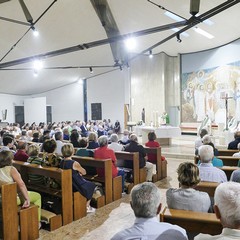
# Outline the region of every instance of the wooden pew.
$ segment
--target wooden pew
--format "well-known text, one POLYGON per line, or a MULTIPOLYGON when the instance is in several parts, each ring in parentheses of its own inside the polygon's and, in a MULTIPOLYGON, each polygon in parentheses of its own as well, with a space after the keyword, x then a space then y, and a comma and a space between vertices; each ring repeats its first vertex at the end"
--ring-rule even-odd
POLYGON ((166 207, 160 214, 160 221, 163 222, 167 222, 173 224, 175 224, 183 228, 189 233, 202 233, 214 235, 220 234, 222 231, 222 226, 220 222, 213 213, 209 213, 197 212, 182 210, 173 209, 169 209, 166 207))
MULTIPOLYGON (((104 204, 106 204, 110 203, 115 200, 120 199, 122 196, 122 180, 121 176, 115 177, 117 178, 112 178, 112 161, 111 159, 107 159, 103 160, 87 157, 73 156, 72 159, 80 163, 82 167, 86 166, 98 168, 103 168, 105 173, 104 179, 97 176, 91 176, 85 175, 84 178, 85 178, 92 181, 103 183, 105 187, 105 195, 104 204)), ((98 206, 101 207, 101 204, 98 206)))
POLYGON ((238 152, 238 150, 237 150, 233 149, 235 150, 229 149, 221 149, 219 150, 218 148, 218 156, 232 156, 233 154, 238 152))
POLYGON ((132 152, 116 151, 115 154, 117 159, 125 160, 129 160, 133 161, 133 184, 136 185, 141 182, 140 177, 139 160, 139 153, 137 152, 132 152))
POLYGON ((14 240, 19 238, 23 240, 33 240, 39 238, 38 219, 38 211, 37 206, 31 205, 29 208, 23 209, 17 206, 17 186, 15 182, 10 184, 0 184, 1 198, 0 217, 1 221, 0 230, 0 238, 6 239, 10 239, 14 240))
POLYGON ((157 174, 157 180, 160 180, 167 177, 167 161, 162 161, 161 158, 161 147, 155 148, 144 147, 147 154, 149 153, 156 154, 157 158, 156 166, 157 174))
MULTIPOLYGON (((13 166, 17 168, 21 175, 24 182, 29 190, 35 191, 41 193, 46 193, 50 195, 60 197, 62 204, 61 203, 62 209, 62 215, 57 215, 51 219, 52 226, 49 226, 52 230, 72 222, 73 220, 73 204, 72 181, 72 175, 71 170, 64 170, 52 167, 43 167, 35 164, 31 164, 23 162, 18 161, 14 161, 13 166), (40 175, 52 178, 57 180, 61 182, 61 190, 51 188, 47 186, 38 185, 29 183, 28 174, 33 174, 40 175)), ((81 205, 81 201, 79 204, 81 205)), ((86 208, 86 204, 84 207, 86 208)))
MULTIPOLYGON (((238 166, 239 163, 240 165, 240 160, 239 162, 240 158, 239 157, 225 156, 219 156, 217 157, 223 161, 223 165, 226 166, 238 166)), ((198 164, 199 158, 200 157, 196 156, 194 158, 194 163, 197 164, 198 164)))
POLYGON ((227 177, 228 181, 230 180, 231 175, 233 171, 239 169, 238 167, 232 166, 223 166, 223 167, 219 169, 222 169, 224 171, 227 177))
POLYGON ((194 188, 199 191, 206 192, 208 193, 210 197, 214 197, 214 195, 216 188, 219 184, 220 183, 212 182, 201 182, 194 188))

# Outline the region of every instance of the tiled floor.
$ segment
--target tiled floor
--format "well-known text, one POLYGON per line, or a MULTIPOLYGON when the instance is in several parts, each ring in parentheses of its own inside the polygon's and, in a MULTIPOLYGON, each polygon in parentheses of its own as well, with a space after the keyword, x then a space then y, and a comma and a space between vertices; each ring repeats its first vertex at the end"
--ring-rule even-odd
MULTIPOLYGON (((131 226, 134 220, 134 216, 129 203, 129 195, 126 195, 121 199, 105 206, 99 209, 97 209, 95 213, 90 214, 84 218, 67 225, 53 232, 49 232, 44 230, 40 230, 40 239, 45 240, 51 239, 52 240, 57 240, 61 239, 68 240, 73 240, 77 239, 90 240, 98 239, 99 240, 107 240, 111 238, 115 233, 127 227, 131 226)), ((181 162, 188 161, 193 161, 194 143, 196 136, 190 136, 184 135, 180 138, 174 139, 173 138, 171 146, 162 146, 162 155, 166 156, 168 163, 168 177, 156 183, 157 186, 161 189, 162 197, 162 203, 163 207, 166 206, 166 200, 165 196, 166 190, 170 187, 178 187, 177 177, 176 170, 178 166, 181 162)))

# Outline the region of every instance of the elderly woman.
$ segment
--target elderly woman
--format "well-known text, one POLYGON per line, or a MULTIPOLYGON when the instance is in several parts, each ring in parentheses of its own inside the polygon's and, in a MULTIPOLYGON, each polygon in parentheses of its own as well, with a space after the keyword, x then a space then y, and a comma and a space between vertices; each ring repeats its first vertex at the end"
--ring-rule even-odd
POLYGON ((118 135, 114 133, 115 134, 111 134, 110 139, 111 145, 110 143, 108 147, 113 150, 115 151, 113 152, 118 151, 122 151, 123 149, 123 145, 119 144, 118 142, 119 138, 118 140, 118 135))
POLYGON ((87 149, 95 149, 99 147, 99 145, 97 141, 97 134, 94 132, 90 132, 88 136, 88 144, 87 149))
MULTIPOLYGON (((112 149, 108 148, 108 140, 107 136, 101 136, 100 138, 99 136, 98 142, 100 147, 96 149, 94 153, 94 157, 100 159, 109 159, 109 157, 112 161, 112 176, 113 178, 117 176, 122 176, 122 192, 124 192, 124 186, 125 174, 123 170, 117 168, 116 164, 117 160, 114 152, 112 149)), ((98 175, 101 177, 105 176, 103 175, 105 174, 103 169, 99 168, 98 170, 97 168, 98 175)))
MULTIPOLYGON (((128 152, 138 152, 139 154, 139 168, 144 168, 146 165, 147 171, 147 176, 146 181, 152 181, 153 170, 154 166, 152 163, 148 162, 146 162, 146 153, 144 147, 138 143, 138 139, 136 135, 135 134, 131 134, 130 137, 130 143, 125 146, 125 151, 128 152)), ((133 169, 133 162, 129 160, 130 161, 125 161, 126 167, 129 168, 133 169)))
POLYGON ((172 209, 178 209, 194 211, 203 212, 208 212, 211 206, 211 201, 209 196, 207 193, 195 190, 194 187, 200 182, 199 171, 198 167, 194 164, 189 162, 185 162, 180 164, 177 170, 180 187, 179 189, 169 188, 166 193, 167 203, 168 207, 172 209))

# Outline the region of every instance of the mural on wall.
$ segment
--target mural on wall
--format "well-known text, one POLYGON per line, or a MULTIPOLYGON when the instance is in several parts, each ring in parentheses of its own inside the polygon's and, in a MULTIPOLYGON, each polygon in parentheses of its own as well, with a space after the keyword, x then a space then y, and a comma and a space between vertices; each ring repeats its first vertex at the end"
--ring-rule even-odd
POLYGON ((224 66, 214 67, 216 68, 203 69, 196 72, 184 73, 182 75, 182 87, 181 85, 182 92, 181 96, 182 118, 182 122, 202 122, 207 115, 211 119, 213 123, 220 123, 225 121, 226 111, 226 101, 228 105, 228 115, 229 119, 234 117, 240 122, 240 61, 238 61, 224 66))

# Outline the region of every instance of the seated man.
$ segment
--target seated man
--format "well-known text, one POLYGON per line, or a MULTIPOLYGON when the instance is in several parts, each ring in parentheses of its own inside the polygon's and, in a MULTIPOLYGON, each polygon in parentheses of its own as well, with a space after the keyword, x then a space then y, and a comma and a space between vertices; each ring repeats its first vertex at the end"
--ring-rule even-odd
POLYGON ((198 240, 223 240, 240 239, 240 183, 231 182, 227 182, 219 185, 216 189, 214 197, 215 204, 214 208, 216 216, 220 221, 223 227, 222 233, 220 235, 212 236, 208 234, 200 234, 193 239, 198 240))
MULTIPOLYGON (((146 162, 146 155, 144 147, 138 143, 138 139, 136 135, 135 134, 131 134, 130 137, 130 143, 125 146, 125 151, 128 152, 138 152, 139 154, 139 167, 140 169, 145 167, 146 165, 147 173, 146 181, 152 181, 153 171, 154 166, 152 163, 148 162, 146 162)), ((133 161, 129 160, 127 161, 125 161, 125 167, 133 169, 133 161)))
POLYGON ((203 145, 202 138, 209 133, 208 132, 207 130, 203 128, 203 130, 202 128, 199 134, 199 136, 195 141, 195 155, 197 155, 198 148, 203 145))
POLYGON ((167 223, 161 222, 157 219, 157 215, 158 215, 161 209, 161 205, 160 200, 161 200, 160 191, 153 183, 148 183, 146 182, 141 184, 136 185, 131 191, 131 201, 130 203, 136 217, 134 225, 127 229, 121 231, 116 234, 112 237, 112 240, 138 239, 143 239, 140 237, 144 237, 144 239, 156 239, 159 235, 163 233, 167 230, 172 229, 176 230, 184 235, 187 239, 185 230, 178 226, 167 223))
POLYGON ((240 144, 240 131, 236 131, 238 132, 235 132, 234 137, 235 140, 229 143, 228 145, 228 149, 239 149, 237 148, 238 144, 239 142, 240 144))
POLYGON ((213 166, 212 161, 212 160, 214 156, 213 151, 213 147, 209 145, 204 145, 199 147, 199 154, 201 162, 199 166, 199 170, 200 176, 201 181, 217 182, 221 183, 222 182, 226 182, 227 180, 227 178, 225 172, 218 168, 213 166))

